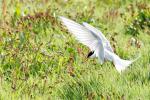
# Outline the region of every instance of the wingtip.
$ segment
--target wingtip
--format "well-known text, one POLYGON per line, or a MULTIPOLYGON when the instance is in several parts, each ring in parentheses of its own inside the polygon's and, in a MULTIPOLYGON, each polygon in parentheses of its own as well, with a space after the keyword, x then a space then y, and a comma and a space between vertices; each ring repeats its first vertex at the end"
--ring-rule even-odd
POLYGON ((67 20, 68 19, 63 16, 59 16, 59 19, 63 20, 67 20))
POLYGON ((88 23, 84 22, 82 24, 84 25, 88 23))
POLYGON ((59 16, 59 20, 60 18, 61 20, 65 18, 63 16, 59 16))
POLYGON ((60 21, 64 22, 62 23, 64 24, 70 20, 68 19, 63 16, 59 16, 60 21))

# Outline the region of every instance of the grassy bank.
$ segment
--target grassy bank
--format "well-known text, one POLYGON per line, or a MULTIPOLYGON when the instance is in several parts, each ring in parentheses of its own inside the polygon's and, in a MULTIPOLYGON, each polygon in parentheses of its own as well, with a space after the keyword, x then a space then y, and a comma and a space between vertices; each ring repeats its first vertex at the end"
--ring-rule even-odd
POLYGON ((2 0, 0 3, 0 72, 0 99, 31 99, 70 100, 127 100, 150 100, 150 4, 149 0, 140 0, 136 1, 128 0, 121 1, 117 0, 116 1, 108 0, 89 0, 91 1, 83 0, 39 0, 35 1, 21 0, 2 0), (140 54, 141 58, 131 65, 126 71, 121 74, 118 73, 111 62, 107 62, 102 65, 99 64, 97 59, 87 59, 86 57, 89 51, 87 47, 79 43, 61 24, 58 16, 64 16, 78 22, 78 23, 87 22, 101 30, 106 37, 111 41, 111 44, 119 56, 124 59, 134 59, 140 54), (133 41, 134 38, 136 42, 133 41))

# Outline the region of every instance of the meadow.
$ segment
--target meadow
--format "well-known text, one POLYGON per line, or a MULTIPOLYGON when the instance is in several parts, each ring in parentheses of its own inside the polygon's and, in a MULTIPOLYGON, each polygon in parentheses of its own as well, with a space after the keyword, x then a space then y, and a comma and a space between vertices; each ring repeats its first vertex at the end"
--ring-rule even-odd
POLYGON ((150 100, 150 0, 75 0, 1 0, 0 3, 0 99, 3 100, 31 99, 38 100, 150 100), (97 59, 87 59, 87 55, 90 50, 85 46, 77 41, 67 30, 61 23, 59 16, 64 16, 73 20, 79 23, 86 22, 101 30, 110 42, 115 51, 115 53, 124 59, 135 59, 138 55, 142 56, 126 70, 120 74, 117 71, 111 62, 105 62, 102 66, 97 59))

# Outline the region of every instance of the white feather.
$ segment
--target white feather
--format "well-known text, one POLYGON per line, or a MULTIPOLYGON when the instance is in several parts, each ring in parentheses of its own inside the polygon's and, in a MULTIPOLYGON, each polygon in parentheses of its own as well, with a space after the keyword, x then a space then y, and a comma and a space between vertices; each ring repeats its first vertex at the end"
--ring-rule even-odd
POLYGON ((104 60, 104 48, 102 42, 101 37, 100 37, 96 34, 93 32, 89 30, 85 27, 84 26, 77 23, 69 19, 62 17, 60 17, 60 18, 65 26, 67 26, 67 27, 69 31, 70 32, 75 36, 77 40, 78 40, 82 43, 87 46, 91 49, 92 52, 93 50, 95 54, 98 58, 101 64, 103 64, 104 60))
POLYGON ((59 18, 62 20, 63 24, 67 26, 68 29, 76 38, 78 40, 82 43, 87 46, 92 50, 90 51, 94 51, 94 55, 93 53, 92 58, 96 56, 99 60, 102 65, 104 61, 104 59, 113 62, 118 72, 120 72, 124 70, 131 64, 136 60, 140 57, 137 58, 137 59, 131 61, 129 60, 124 60, 119 57, 119 56, 114 53, 109 41, 106 38, 102 33, 102 32, 97 29, 94 27, 84 22, 83 25, 81 25, 69 19, 62 17, 59 18))
POLYGON ((122 59, 117 55, 116 54, 109 51, 110 50, 105 49, 104 53, 105 51, 105 59, 109 61, 112 61, 115 66, 115 67, 120 74, 122 71, 123 71, 135 61, 139 59, 140 58, 140 54, 136 59, 132 60, 126 60, 122 59))
POLYGON ((110 44, 110 43, 107 39, 102 33, 102 32, 89 24, 85 22, 82 24, 88 29, 99 36, 100 37, 101 37, 104 47, 105 48, 110 51, 113 52, 113 50, 110 44))

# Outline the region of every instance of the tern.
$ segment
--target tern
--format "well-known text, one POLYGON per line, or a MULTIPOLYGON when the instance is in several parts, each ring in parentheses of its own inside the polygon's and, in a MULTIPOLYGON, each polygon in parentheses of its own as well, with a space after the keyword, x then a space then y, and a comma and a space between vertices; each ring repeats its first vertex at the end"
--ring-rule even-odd
POLYGON ((114 52, 110 44, 110 43, 102 33, 102 32, 89 24, 85 22, 84 22, 81 24, 77 23, 74 21, 69 19, 62 16, 59 17, 63 24, 64 25, 65 25, 70 33, 72 33, 79 42, 89 47, 91 51, 88 55, 88 58, 93 58, 98 57, 98 59, 101 65, 105 62, 103 61, 109 61, 113 62, 114 65, 117 71, 120 73, 123 71, 130 65, 140 57, 135 58, 137 59, 131 60, 127 60, 121 59, 118 55, 117 56, 114 52))

